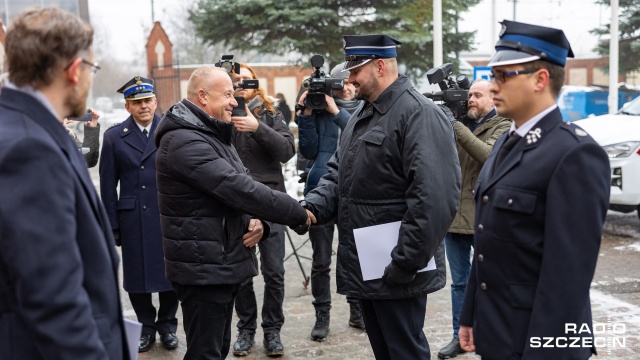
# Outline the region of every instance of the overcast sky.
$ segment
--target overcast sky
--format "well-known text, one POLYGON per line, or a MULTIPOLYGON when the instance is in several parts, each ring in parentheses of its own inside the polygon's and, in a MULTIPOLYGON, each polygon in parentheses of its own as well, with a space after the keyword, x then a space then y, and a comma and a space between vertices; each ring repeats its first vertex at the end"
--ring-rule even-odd
MULTIPOLYGON (((178 0, 89 0, 90 17, 95 26, 106 30, 110 39, 113 54, 122 59, 130 56, 134 49, 144 47, 148 33, 144 33, 143 29, 150 29, 152 24, 151 4, 154 4, 155 20, 163 22, 171 11, 176 9, 178 0)), ((591 29, 610 22, 610 9, 596 4, 594 0, 516 0, 516 20, 546 26, 562 28, 565 32, 577 57, 593 54, 592 50, 598 39, 589 33, 591 29)), ((464 15, 459 27, 461 31, 476 31, 476 51, 490 56, 498 34, 492 34, 492 24, 495 24, 495 31, 499 32, 500 26, 496 23, 504 19, 513 20, 513 0, 483 0, 480 4, 470 9, 464 15), (492 22, 492 6, 495 2, 495 23, 492 22)))

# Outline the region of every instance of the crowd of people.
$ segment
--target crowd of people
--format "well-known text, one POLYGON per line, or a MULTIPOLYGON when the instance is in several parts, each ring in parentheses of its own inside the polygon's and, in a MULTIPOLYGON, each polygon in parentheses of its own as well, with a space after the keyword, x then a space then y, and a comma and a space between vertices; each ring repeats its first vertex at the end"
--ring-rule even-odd
POLYGON ((0 95, 0 350, 14 359, 131 359, 130 347, 145 353, 158 339, 168 352, 179 347, 177 311, 181 309, 186 342, 185 359, 225 359, 228 355, 247 356, 254 345, 259 310, 253 280, 261 272, 265 285, 260 314, 266 355, 283 356, 287 341, 279 336, 284 323, 284 246, 286 226, 301 235, 308 233, 313 249, 311 288, 316 319, 309 338, 322 342, 329 336, 331 302, 330 269, 335 228, 338 236, 336 272, 337 293, 345 295, 350 307, 349 325, 365 331, 376 359, 431 359, 431 350, 424 330, 428 296, 446 285, 446 261, 451 269, 452 341, 436 355, 443 360, 474 351, 485 359, 586 359, 596 352, 591 330, 580 333, 582 347, 539 347, 530 339, 563 335, 568 323, 592 327, 589 287, 594 273, 609 196, 610 171, 607 155, 584 130, 562 121, 555 100, 563 83, 565 61, 574 54, 562 30, 505 20, 492 60, 492 79, 475 81, 469 90, 467 116, 456 120, 415 89, 410 79, 399 72, 397 48, 403 43, 388 35, 343 35, 345 62, 332 67, 331 77, 343 80, 343 89, 324 94, 324 109, 309 105, 307 91, 300 93, 292 115, 282 95, 278 102, 263 87, 251 88, 242 84, 259 76, 249 65, 240 63, 236 71, 205 65, 192 72, 186 87, 186 97, 158 115, 154 80, 136 75, 116 91, 124 96, 128 118, 106 130, 100 148, 97 112, 86 115, 86 102, 94 73, 100 69, 94 58, 92 26, 59 8, 26 10, 12 21, 5 38, 9 73, 0 95), (299 126, 299 152, 307 159, 304 198, 299 202, 286 193, 281 166, 297 153, 289 121, 299 126), (131 344, 120 298, 118 246, 122 257, 123 285, 142 329, 137 344, 131 344), (64 125, 86 116, 84 143, 64 125), (96 165, 99 156, 100 194, 92 184, 87 168, 96 165), (231 345, 233 310, 237 313, 238 339, 231 345), (588 173, 579 183, 567 183, 577 173, 588 173), (384 256, 369 253, 369 248, 380 248, 384 256), (159 308, 151 299, 157 292, 159 308))

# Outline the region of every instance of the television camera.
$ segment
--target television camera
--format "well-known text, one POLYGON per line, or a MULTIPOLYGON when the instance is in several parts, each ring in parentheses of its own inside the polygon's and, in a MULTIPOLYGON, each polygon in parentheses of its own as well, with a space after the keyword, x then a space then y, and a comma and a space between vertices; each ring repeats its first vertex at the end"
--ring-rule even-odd
MULTIPOLYGON (((306 108, 314 110, 324 110, 326 105, 325 94, 331 96, 332 96, 331 90, 341 90, 344 86, 344 79, 340 78, 332 78, 328 76, 320 69, 324 64, 324 58, 320 55, 314 55, 311 59, 311 64, 314 70, 311 76, 303 81, 301 91, 307 90, 308 92, 304 104, 306 108)), ((298 96, 299 99, 300 94, 298 96)))
POLYGON ((445 113, 451 112, 455 120, 461 120, 466 117, 468 104, 468 90, 471 84, 465 74, 459 74, 454 81, 451 75, 453 71, 453 67, 451 63, 446 63, 439 67, 428 70, 426 75, 430 84, 438 84, 441 90, 440 92, 424 93, 425 96, 431 99, 435 102, 439 102, 445 113))

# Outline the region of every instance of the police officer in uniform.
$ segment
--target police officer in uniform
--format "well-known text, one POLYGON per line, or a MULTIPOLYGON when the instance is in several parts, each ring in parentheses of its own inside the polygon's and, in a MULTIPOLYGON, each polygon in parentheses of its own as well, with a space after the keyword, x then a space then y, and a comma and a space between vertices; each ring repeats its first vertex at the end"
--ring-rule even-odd
POLYGON ((164 260, 157 193, 155 160, 156 150, 153 136, 160 119, 155 113, 157 103, 152 80, 136 76, 116 91, 122 93, 126 101, 125 107, 131 115, 123 122, 108 129, 104 135, 99 167, 101 197, 107 211, 117 245, 122 245, 124 288, 127 292, 139 322, 143 324, 139 347, 140 352, 148 351, 156 339, 156 332, 160 334, 163 345, 166 349, 175 349, 179 343, 176 336, 178 299, 165 275, 164 260), (160 307, 156 310, 152 302, 152 293, 158 293, 160 307), (117 189, 119 184, 119 197, 117 189))
POLYGON ((565 59, 573 56, 570 45, 562 30, 504 20, 497 51, 489 63, 494 74, 491 89, 498 114, 513 119, 511 129, 498 140, 479 175, 474 192, 476 205, 474 253, 471 272, 460 318, 459 338, 463 349, 476 352, 484 359, 587 359, 595 352, 589 291, 597 260, 610 191, 610 169, 607 154, 583 129, 570 123, 564 123, 555 101, 563 84, 565 59), (560 339, 581 336, 580 347, 561 346, 543 347, 539 340, 544 338, 560 339), (566 333, 567 323, 590 327, 590 333, 566 333))

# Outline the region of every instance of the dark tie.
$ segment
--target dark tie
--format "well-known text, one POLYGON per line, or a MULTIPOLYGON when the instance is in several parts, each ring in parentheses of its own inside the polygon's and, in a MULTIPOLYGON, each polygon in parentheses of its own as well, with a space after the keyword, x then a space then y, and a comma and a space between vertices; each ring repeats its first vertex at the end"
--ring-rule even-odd
POLYGON ((494 173, 504 159, 515 145, 522 137, 516 133, 512 133, 514 134, 509 135, 507 139, 503 144, 498 153, 496 160, 494 164, 494 173))
POLYGON ((142 132, 144 136, 148 138, 148 132, 146 128, 142 130, 142 132))

